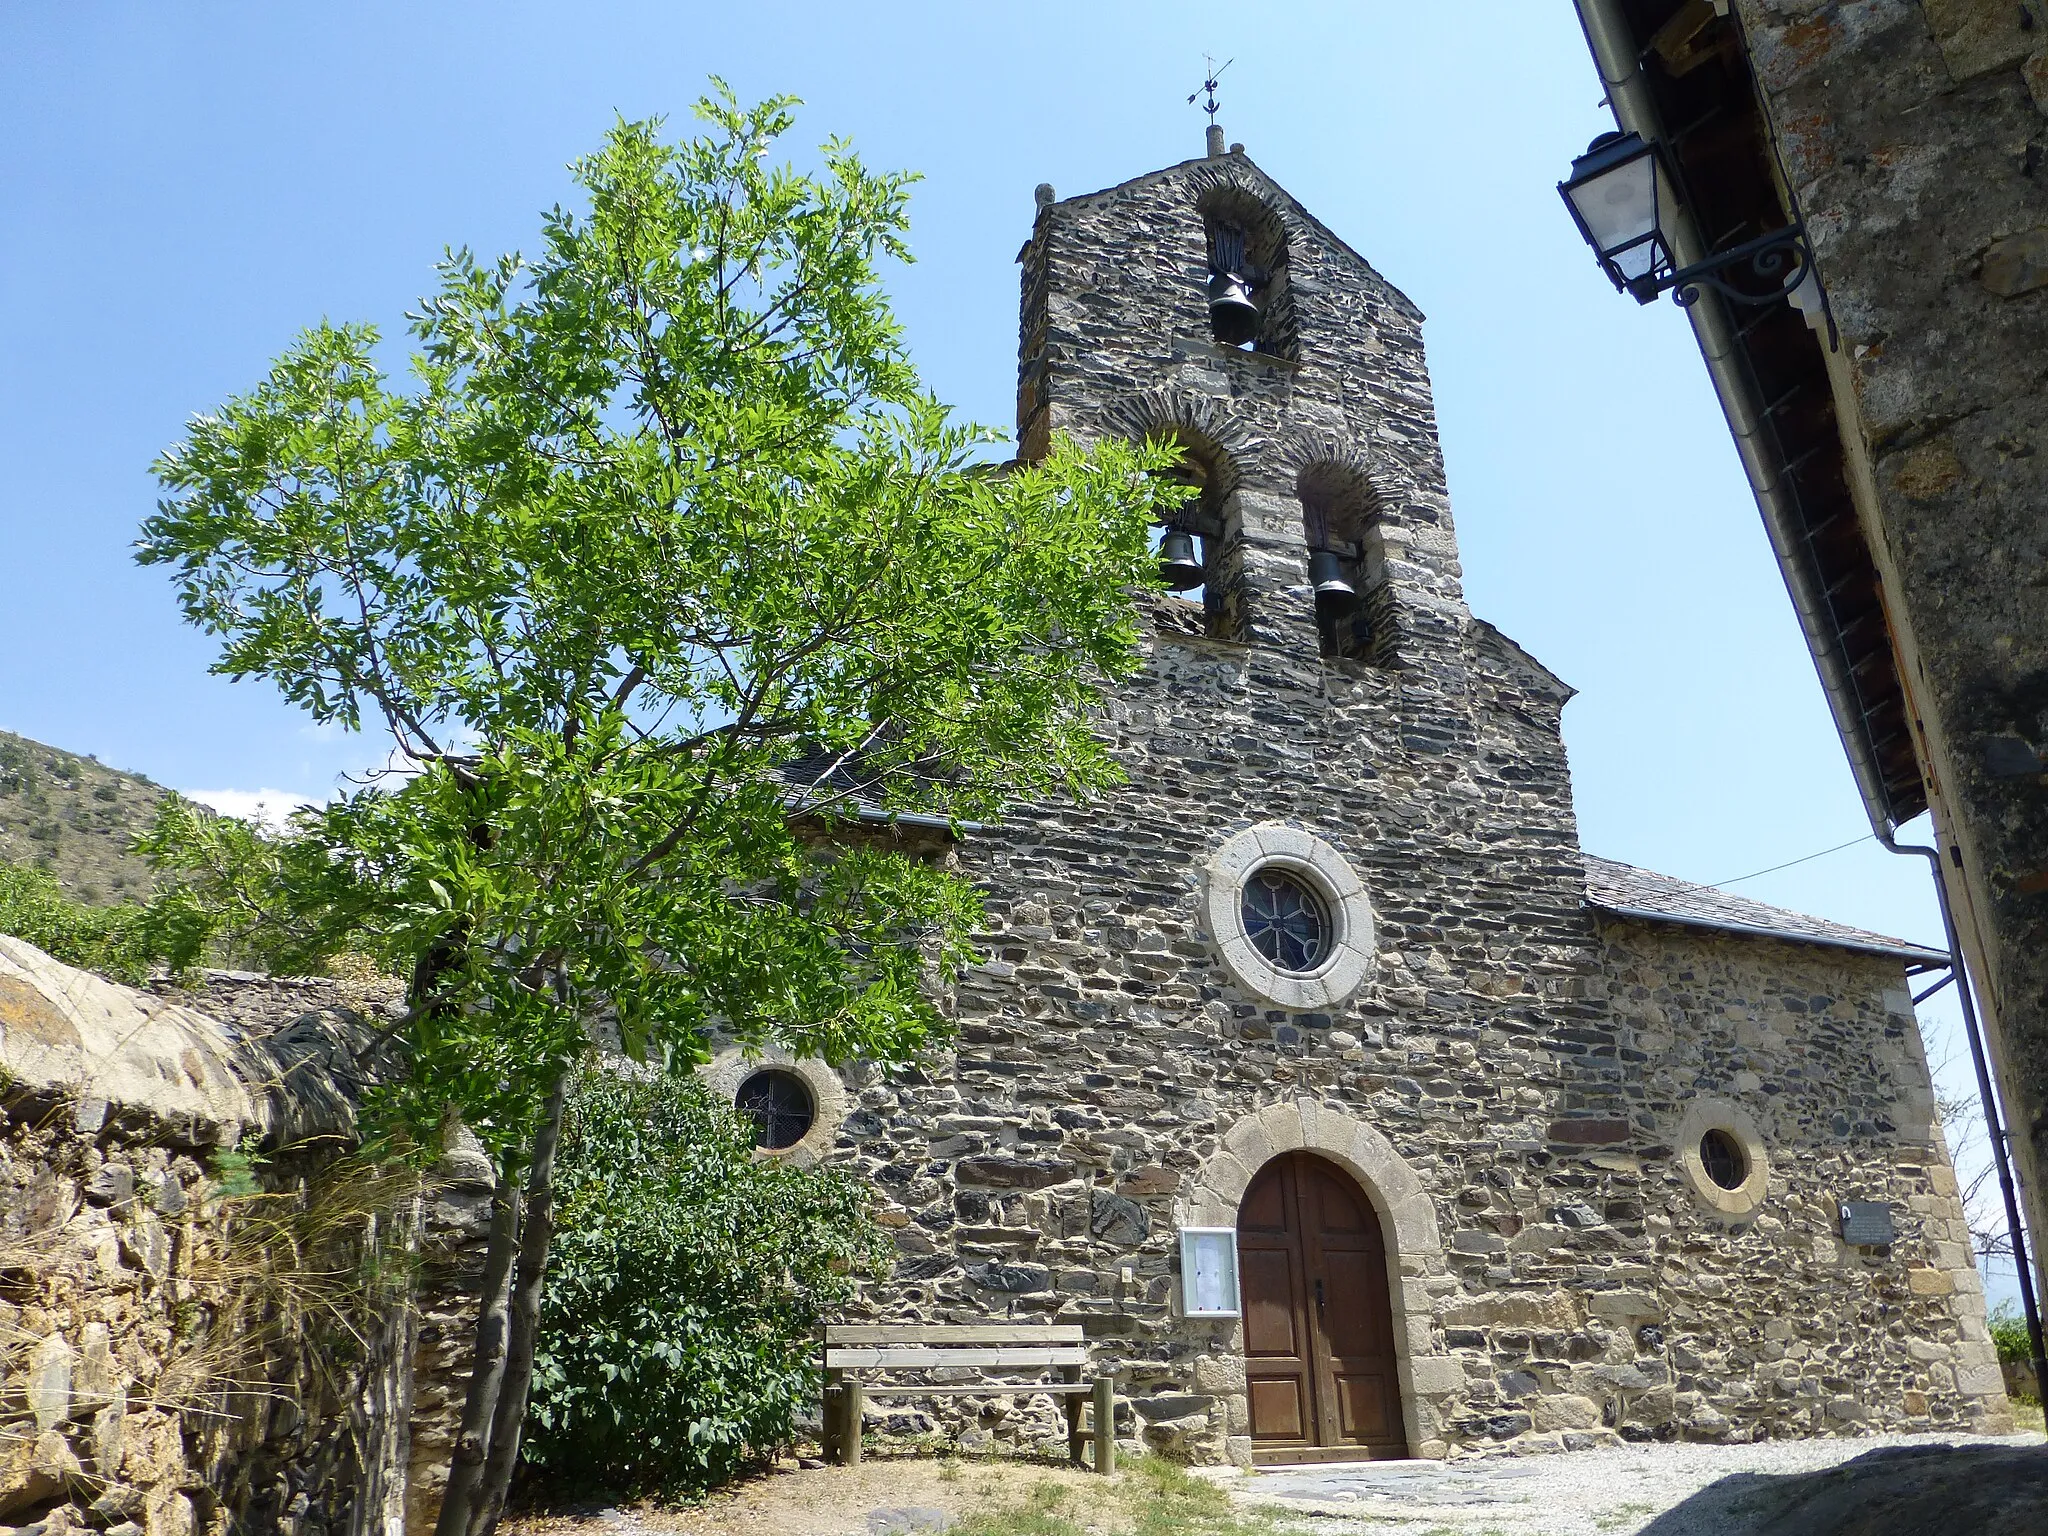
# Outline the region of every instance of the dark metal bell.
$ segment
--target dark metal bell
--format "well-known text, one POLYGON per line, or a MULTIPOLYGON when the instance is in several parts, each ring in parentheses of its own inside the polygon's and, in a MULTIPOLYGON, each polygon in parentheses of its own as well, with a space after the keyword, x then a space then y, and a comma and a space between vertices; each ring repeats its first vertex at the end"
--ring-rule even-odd
POLYGON ((1254 340, 1259 332, 1261 316, 1258 306, 1252 301, 1246 280, 1238 272, 1214 272, 1208 284, 1209 309, 1214 335, 1226 345, 1237 346, 1254 340))
POLYGON ((1309 557, 1309 575, 1318 607, 1332 609, 1347 607, 1356 600, 1356 590, 1346 573, 1342 558, 1331 550, 1311 550, 1309 557))
POLYGON ((1193 536, 1185 531, 1169 530, 1163 536, 1158 550, 1162 578, 1172 591, 1185 591, 1201 586, 1205 578, 1193 536))

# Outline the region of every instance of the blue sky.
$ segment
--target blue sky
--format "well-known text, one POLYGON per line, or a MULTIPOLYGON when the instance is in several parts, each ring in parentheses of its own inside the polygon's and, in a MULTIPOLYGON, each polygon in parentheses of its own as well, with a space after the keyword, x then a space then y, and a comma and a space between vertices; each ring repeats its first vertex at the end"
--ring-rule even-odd
MULTIPOLYGON (((209 644, 181 625, 162 573, 133 566, 128 548, 155 495, 147 466, 191 415, 250 385, 299 328, 324 316, 398 328, 445 244, 491 253, 533 245, 540 211, 570 192, 564 163, 593 146, 616 113, 685 120, 709 73, 724 75, 745 98, 786 90, 804 98, 798 141, 849 135, 872 164, 923 172, 913 207, 916 263, 890 280, 916 356, 933 388, 968 415, 1007 429, 1014 397, 1018 252, 1041 180, 1070 196, 1200 153, 1202 53, 1234 58, 1222 89, 1226 132, 1422 307, 1470 603, 1581 691, 1564 716, 1588 849, 1700 882, 1723 881, 1856 838, 1866 826, 1810 664, 1683 316, 1668 302, 1640 310, 1601 280, 1553 189, 1574 154, 1610 122, 1569 5, 1486 0, 1463 7, 1301 0, 1266 10, 1211 3, 813 5, 608 3, 108 4, 0 9, 0 204, 9 214, 0 252, 0 725, 185 789, 325 795, 339 773, 383 757, 383 746, 315 730, 263 686, 208 677, 209 644)), ((1744 894, 1928 942, 1940 935, 1924 865, 1864 844, 1735 887, 1744 894)), ((1964 1091, 1967 1066, 1944 1004, 1929 1007, 1931 1048, 1964 1091)))

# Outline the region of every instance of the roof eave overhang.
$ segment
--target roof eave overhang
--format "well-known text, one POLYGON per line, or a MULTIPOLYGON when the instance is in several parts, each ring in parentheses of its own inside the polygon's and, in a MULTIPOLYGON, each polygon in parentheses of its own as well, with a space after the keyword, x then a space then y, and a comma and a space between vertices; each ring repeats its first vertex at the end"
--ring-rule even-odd
MULTIPOLYGON (((1926 809, 1926 794, 1875 561, 1865 540, 1823 341, 1787 303, 1737 315, 1711 290, 1687 311, 1757 503, 1869 820, 1882 837, 1926 809)), ((1677 259, 1694 261, 1788 221, 1768 126, 1733 18, 1712 16, 1696 27, 1702 7, 1679 0, 1575 0, 1584 29, 1618 124, 1664 146, 1691 194, 1674 230, 1677 259), (1683 66, 1666 62, 1659 47, 1682 12, 1691 27, 1683 66)))
POLYGON ((1860 941, 1724 920, 1691 917, 1648 909, 1589 901, 1588 909, 1607 917, 1642 924, 1667 926, 1759 938, 1899 960, 1913 966, 1945 967, 1950 963, 1947 955, 1921 946, 1860 941))

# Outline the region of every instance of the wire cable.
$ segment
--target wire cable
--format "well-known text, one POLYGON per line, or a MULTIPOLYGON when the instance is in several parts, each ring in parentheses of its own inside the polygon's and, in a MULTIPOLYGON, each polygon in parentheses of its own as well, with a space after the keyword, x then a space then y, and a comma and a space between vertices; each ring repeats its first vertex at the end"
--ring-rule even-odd
POLYGON ((1835 846, 1793 860, 1729 879, 1710 883, 1709 888, 1721 888, 1731 885, 1745 882, 1763 875, 1794 867, 1849 848, 1869 840, 1869 834, 1865 833, 1835 846))

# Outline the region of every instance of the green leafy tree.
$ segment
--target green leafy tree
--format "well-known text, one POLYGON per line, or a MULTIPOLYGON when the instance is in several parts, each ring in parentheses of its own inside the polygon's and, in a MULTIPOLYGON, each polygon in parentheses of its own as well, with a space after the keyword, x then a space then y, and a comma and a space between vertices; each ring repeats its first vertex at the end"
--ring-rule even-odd
POLYGON ((854 1176, 756 1156, 751 1125, 691 1079, 667 1075, 641 1080, 590 1071, 577 1077, 569 1099, 555 1187, 563 1225, 551 1260, 538 1341, 528 1458, 557 1488, 676 1496, 714 1485, 794 1438, 796 1414, 817 1401, 816 1337, 820 1322, 852 1294, 857 1273, 883 1267, 894 1250, 867 1214, 868 1191, 854 1176))
POLYGON ((387 380, 373 328, 324 324, 304 334, 255 389, 199 419, 155 467, 166 495, 144 527, 139 559, 170 568, 187 619, 220 640, 219 673, 267 678, 319 721, 389 732, 400 770, 300 819, 297 852, 212 888, 257 896, 303 945, 359 948, 411 979, 402 1040, 413 1067, 382 1106, 394 1128, 429 1146, 452 1111, 479 1133, 500 1169, 474 1367, 440 1525, 441 1536, 482 1536, 494 1527, 518 1449, 553 1214, 551 1178, 567 1081, 594 1007, 613 1007, 630 1049, 689 1058, 712 1029, 828 1059, 905 1057, 943 1031, 932 990, 968 960, 980 904, 971 886, 882 838, 814 834, 853 809, 847 769, 874 806, 957 818, 994 816, 1011 797, 1097 791, 1115 776, 1088 720, 1103 684, 1135 666, 1134 589, 1155 583, 1147 526, 1183 494, 1161 478, 1163 449, 1055 444, 1043 462, 1004 473, 975 462, 987 432, 955 425, 918 383, 878 284, 880 262, 905 257, 907 175, 869 173, 842 142, 824 145, 815 173, 770 163, 791 103, 742 108, 723 87, 698 107, 706 132, 670 145, 654 123, 621 123, 575 171, 588 207, 549 213, 533 260, 451 254, 414 321, 413 382, 387 380))

